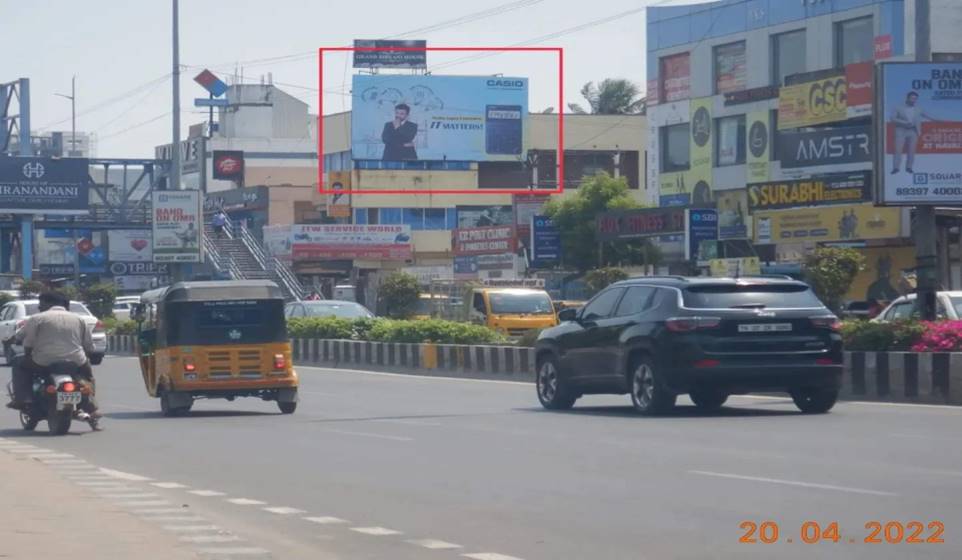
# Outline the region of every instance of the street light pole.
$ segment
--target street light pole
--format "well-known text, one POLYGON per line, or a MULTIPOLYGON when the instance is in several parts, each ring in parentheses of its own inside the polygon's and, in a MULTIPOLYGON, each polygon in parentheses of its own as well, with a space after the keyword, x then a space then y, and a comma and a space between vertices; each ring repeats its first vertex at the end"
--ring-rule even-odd
POLYGON ((55 95, 71 100, 71 134, 70 147, 67 151, 67 157, 72 157, 76 146, 76 109, 75 111, 76 104, 75 85, 76 77, 74 74, 71 81, 71 93, 70 95, 55 93, 55 95))

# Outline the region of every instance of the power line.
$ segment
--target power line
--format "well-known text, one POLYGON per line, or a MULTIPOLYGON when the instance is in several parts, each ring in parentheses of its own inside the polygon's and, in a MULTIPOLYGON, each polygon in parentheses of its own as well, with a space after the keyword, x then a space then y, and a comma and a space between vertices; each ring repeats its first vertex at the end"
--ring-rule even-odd
POLYGON ((119 120, 128 114, 134 109, 140 107, 145 100, 150 97, 162 86, 167 83, 167 78, 157 84, 152 88, 147 91, 144 95, 124 110, 120 112, 107 122, 102 124, 97 127, 97 131, 103 130, 119 120))
POLYGON ((109 134, 99 136, 98 140, 102 141, 107 138, 118 136, 135 129, 146 125, 171 115, 174 111, 168 111, 164 113, 147 120, 109 134))
MULTIPOLYGON (((141 84, 130 90, 91 106, 77 112, 75 116, 81 116, 89 114, 129 98, 140 93, 165 81, 170 78, 170 74, 168 73, 141 84)), ((38 128, 40 131, 49 129, 54 126, 71 121, 70 117, 46 124, 38 128)))

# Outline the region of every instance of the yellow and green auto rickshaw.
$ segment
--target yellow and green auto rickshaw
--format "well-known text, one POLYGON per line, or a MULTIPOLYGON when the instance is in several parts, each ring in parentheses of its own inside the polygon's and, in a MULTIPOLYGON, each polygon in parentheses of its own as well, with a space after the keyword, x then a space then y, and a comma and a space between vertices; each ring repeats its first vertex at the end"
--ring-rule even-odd
POLYGON ((187 413, 197 398, 222 398, 232 401, 238 397, 256 397, 277 402, 282 413, 289 414, 295 411, 298 400, 298 379, 291 362, 291 345, 287 336, 283 294, 276 284, 268 280, 183 282, 144 293, 131 315, 138 323, 138 351, 143 378, 149 395, 159 398, 164 416, 179 416, 187 413))

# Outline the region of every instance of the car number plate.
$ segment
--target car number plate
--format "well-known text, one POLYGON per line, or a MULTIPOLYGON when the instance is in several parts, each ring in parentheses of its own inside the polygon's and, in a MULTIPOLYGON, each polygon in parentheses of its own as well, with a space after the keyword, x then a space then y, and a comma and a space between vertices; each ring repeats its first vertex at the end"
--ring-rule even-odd
POLYGON ((793 329, 791 323, 757 323, 755 324, 742 324, 738 325, 738 331, 745 333, 789 332, 793 329))
POLYGON ((57 392, 57 406, 58 410, 68 405, 80 405, 82 398, 81 392, 74 391, 76 392, 57 392))

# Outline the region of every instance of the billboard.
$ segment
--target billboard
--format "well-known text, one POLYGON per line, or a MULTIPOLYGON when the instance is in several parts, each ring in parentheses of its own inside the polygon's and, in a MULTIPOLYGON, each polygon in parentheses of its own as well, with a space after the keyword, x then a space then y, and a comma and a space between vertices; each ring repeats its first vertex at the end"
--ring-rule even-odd
POLYGON ((779 210, 758 212, 754 216, 755 242, 760 244, 781 243, 852 241, 859 240, 895 238, 900 237, 901 223, 901 210, 897 208, 880 208, 867 204, 798 209, 779 210))
POLYGON ((851 126, 807 131, 784 131, 779 133, 778 150, 782 169, 802 168, 826 165, 835 165, 871 162, 870 138, 871 134, 870 125, 851 126))
POLYGON ((528 107, 528 79, 519 77, 463 76, 354 75, 353 79, 352 136, 352 158, 359 160, 400 161, 404 160, 517 161, 525 154, 528 107))
POLYGON ((37 252, 36 259, 42 273, 50 275, 73 274, 74 262, 79 262, 80 273, 102 273, 106 270, 107 254, 104 242, 105 232, 86 229, 73 230, 69 229, 48 228, 37 230, 37 252))
POLYGON ((21 157, 0 157, 0 214, 38 214, 83 215, 88 213, 89 203, 89 183, 88 160, 81 158, 67 158, 61 159, 21 157))
MULTIPOLYGON (((351 195, 346 193, 339 193, 335 192, 327 195, 327 213, 329 217, 336 218, 351 218, 351 195)), ((347 191, 351 190, 352 182, 352 171, 330 171, 328 174, 332 191, 347 191)))
POLYGON ((234 181, 243 185, 245 163, 244 156, 244 152, 240 150, 213 150, 213 166, 212 175, 213 179, 234 181))
POLYGON ((457 222, 458 228, 469 228, 499 226, 506 226, 514 224, 514 209, 509 205, 502 205, 500 206, 457 206, 456 210, 457 222))
POLYGON ((758 210, 851 203, 871 200, 871 171, 832 174, 801 180, 792 180, 754 184, 748 185, 748 209, 754 213, 758 210))
POLYGON ((747 114, 746 157, 748 182, 760 182, 769 180, 770 149, 769 111, 752 111, 747 114))
POLYGON ((848 118, 848 107, 846 99, 847 81, 843 70, 839 69, 836 74, 822 77, 818 79, 782 87, 779 92, 778 115, 778 130, 803 127, 845 120, 848 118))
POLYGON ((660 70, 661 88, 656 87, 655 91, 660 90, 659 102, 666 103, 688 98, 690 94, 690 57, 689 52, 660 58, 660 70))
POLYGON ((530 259, 534 268, 541 268, 554 266, 560 263, 562 247, 560 229, 554 225, 549 217, 541 215, 536 215, 531 217, 530 240, 531 254, 530 259))
POLYGON ((687 226, 686 260, 694 259, 701 260, 707 260, 717 256, 718 225, 718 212, 714 209, 688 209, 687 226))
POLYGON ((388 40, 384 39, 372 40, 354 39, 353 68, 426 68, 426 40, 388 40))
POLYGON ((326 260, 349 259, 391 260, 410 260, 412 256, 412 239, 410 225, 340 225, 331 224, 327 225, 291 225, 291 252, 293 260, 326 260))
POLYGON ((599 215, 596 221, 596 241, 613 241, 685 233, 685 209, 678 207, 665 207, 605 212, 599 215))
POLYGON ((879 75, 882 119, 875 119, 884 123, 879 135, 884 143, 880 163, 877 199, 881 204, 904 205, 934 205, 957 206, 962 205, 962 113, 962 63, 887 63, 880 66, 879 75))
POLYGON ((688 171, 664 173, 659 175, 659 193, 661 206, 707 205, 711 203, 711 186, 713 159, 713 121, 711 112, 714 98, 709 97, 692 99, 689 104, 689 152, 690 162, 688 171))
POLYGON ((152 247, 152 236, 150 230, 144 229, 142 230, 114 230, 108 231, 109 261, 132 262, 153 262, 152 247))
POLYGON ((276 225, 262 227, 262 238, 265 249, 268 254, 284 262, 291 263, 292 252, 291 225, 276 225))
POLYGON ((718 214, 718 236, 719 240, 738 239, 751 239, 751 223, 752 219, 748 212, 747 189, 716 191, 716 199, 718 214))
POLYGON ((757 275, 761 274, 761 269, 760 262, 758 257, 742 257, 740 258, 729 258, 711 259, 709 263, 709 269, 711 277, 736 277, 750 275, 757 275))
POLYGON ((152 211, 153 221, 152 225, 153 251, 154 263, 182 263, 201 262, 201 245, 203 229, 200 191, 184 191, 156 191, 152 193, 153 204, 152 211))
POLYGON ((469 255, 514 253, 517 247, 515 228, 511 226, 496 226, 492 227, 468 228, 460 228, 452 231, 452 239, 453 251, 455 255, 469 255))

